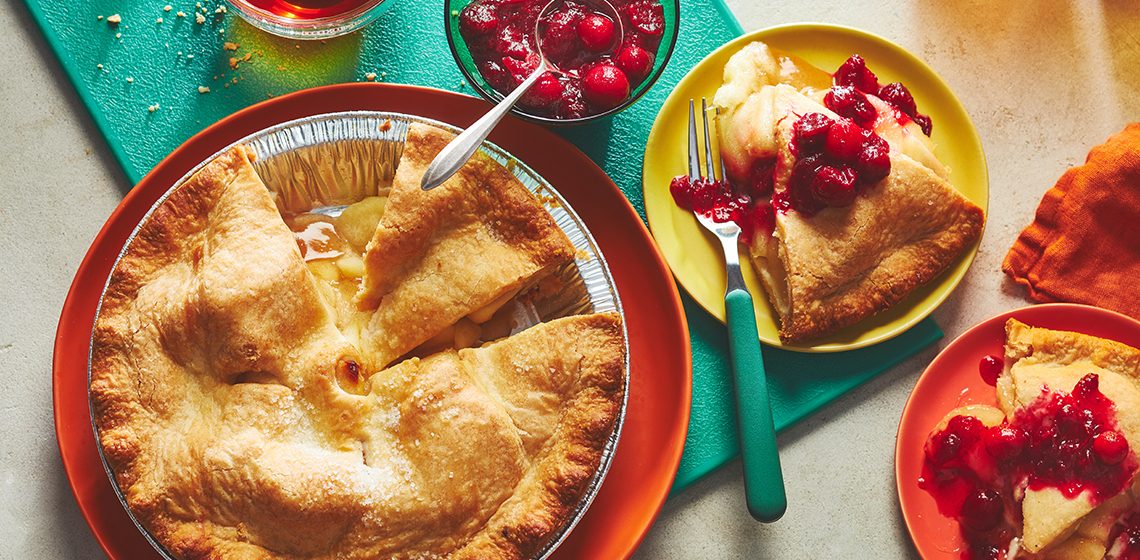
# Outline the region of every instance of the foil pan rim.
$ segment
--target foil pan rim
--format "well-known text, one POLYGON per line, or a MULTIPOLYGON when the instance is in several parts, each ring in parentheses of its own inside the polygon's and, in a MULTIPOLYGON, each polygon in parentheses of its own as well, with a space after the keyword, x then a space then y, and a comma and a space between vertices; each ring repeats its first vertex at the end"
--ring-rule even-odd
MULTIPOLYGON (((557 224, 571 240, 577 250, 587 252, 587 259, 575 257, 580 274, 585 263, 594 262, 587 270, 597 270, 594 280, 583 278, 596 311, 614 311, 623 319, 621 324, 624 350, 623 370, 624 388, 621 406, 612 432, 606 443, 597 469, 569 520, 539 551, 531 560, 546 560, 571 533, 595 499, 611 467, 628 409, 630 378, 630 352, 628 331, 621 300, 607 262, 591 232, 562 195, 539 174, 505 150, 490 141, 484 141, 480 150, 511 170, 532 193, 550 196, 556 203, 543 202, 557 224), (562 219, 555 213, 556 209, 562 212, 562 219), (566 229, 575 225, 573 233, 566 229)), ((267 141, 286 131, 316 123, 361 118, 381 119, 403 124, 400 139, 402 147, 407 122, 421 122, 458 134, 462 129, 448 123, 420 116, 396 112, 357 110, 317 114, 287 121, 254 132, 223 147, 196 164, 160 195, 134 227, 116 257, 100 295, 93 322, 97 323, 102 310, 103 301, 115 270, 141 228, 170 196, 196 173, 221 154, 238 145, 252 145, 259 158, 270 158, 289 151, 263 154, 260 149, 268 150, 267 141)), ((128 503, 104 451, 95 417, 90 390, 92 373, 94 330, 88 345, 87 379, 89 414, 97 451, 116 497, 137 530, 164 560, 178 560, 150 532, 137 518, 128 503)))

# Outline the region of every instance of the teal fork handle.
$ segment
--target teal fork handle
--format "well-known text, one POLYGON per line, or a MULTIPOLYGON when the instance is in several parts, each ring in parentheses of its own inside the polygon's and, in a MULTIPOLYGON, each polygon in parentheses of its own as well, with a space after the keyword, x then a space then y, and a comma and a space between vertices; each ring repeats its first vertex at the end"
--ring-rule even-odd
POLYGON ((752 518, 768 523, 778 520, 786 512, 787 502, 769 398, 769 394, 756 324, 752 297, 745 289, 734 289, 725 296, 731 356, 735 380, 738 419, 747 506, 752 518))

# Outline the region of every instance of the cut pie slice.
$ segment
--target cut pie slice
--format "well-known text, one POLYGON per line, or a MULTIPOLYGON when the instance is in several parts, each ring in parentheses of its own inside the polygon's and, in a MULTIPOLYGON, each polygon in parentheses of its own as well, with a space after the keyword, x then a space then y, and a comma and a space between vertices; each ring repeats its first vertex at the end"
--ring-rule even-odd
POLYGON ((481 324, 512 297, 573 260, 573 246, 542 205, 508 169, 479 152, 457 174, 435 190, 423 191, 419 183, 429 163, 455 135, 436 127, 414 123, 409 126, 407 139, 383 217, 364 255, 364 277, 356 298, 360 309, 374 310, 360 340, 379 367, 387 364, 466 317, 481 324))
POLYGON ((1083 334, 1038 328, 1011 319, 1006 322, 1005 367, 997 382, 998 407, 971 405, 952 410, 927 440, 921 486, 933 495, 942 513, 958 519, 973 558, 1103 559, 1118 530, 1113 528, 1137 511, 1136 474, 1139 463, 1132 443, 1140 440, 1140 351, 1123 344, 1083 334))
MULTIPOLYGON (((1114 403, 1116 423, 1128 442, 1140 442, 1140 351, 1120 343, 1079 333, 1032 327, 1011 318, 1006 325, 1007 337, 1005 349, 1006 371, 999 379, 997 388, 1001 409, 1010 417, 1039 398, 1043 390, 1072 392, 1080 380, 1091 373, 1099 377, 1099 391, 1114 403)), ((1023 545, 1030 552, 1037 552, 1067 537, 1078 524, 1103 501, 1085 492, 1069 498, 1054 486, 1038 489, 1027 489, 1022 503, 1023 521, 1023 545)))
POLYGON ((862 187, 847 206, 820 208, 812 214, 782 202, 795 197, 793 178, 799 152, 795 146, 795 125, 804 114, 817 113, 837 121, 841 118, 790 86, 765 86, 759 95, 770 95, 777 149, 774 182, 775 227, 772 236, 756 235, 749 251, 780 320, 780 336, 783 341, 796 342, 818 337, 856 323, 897 303, 917 287, 933 279, 953 263, 962 251, 980 237, 984 218, 983 211, 935 173, 901 153, 890 151, 890 172, 884 179, 862 187))

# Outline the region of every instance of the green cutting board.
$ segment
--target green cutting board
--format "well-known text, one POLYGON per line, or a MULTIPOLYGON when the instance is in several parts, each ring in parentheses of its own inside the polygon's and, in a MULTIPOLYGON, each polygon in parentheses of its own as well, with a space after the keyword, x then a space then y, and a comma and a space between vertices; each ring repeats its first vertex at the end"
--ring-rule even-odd
MULTIPOLYGON (((188 137, 233 112, 273 96, 313 86, 363 80, 371 73, 378 80, 423 85, 473 94, 454 63, 446 43, 441 0, 390 0, 395 5, 372 26, 349 36, 321 42, 299 42, 280 39, 256 31, 232 13, 217 13, 222 0, 204 0, 204 23, 195 23, 195 2, 186 0, 26 0, 29 8, 129 179, 134 183, 188 137), (123 20, 115 26, 105 17, 118 12, 123 20)), ((672 60, 655 86, 635 105, 607 121, 560 131, 607 171, 644 219, 640 154, 660 105, 682 76, 704 56, 743 31, 721 0, 683 0, 679 42, 672 60)), ((927 319, 902 336, 872 348, 831 355, 791 353, 765 347, 764 351, 777 429, 787 427, 938 339, 942 332, 927 319)), ((739 454, 725 327, 682 294, 691 332, 693 356, 693 406, 687 441, 674 489, 682 488, 739 454)))

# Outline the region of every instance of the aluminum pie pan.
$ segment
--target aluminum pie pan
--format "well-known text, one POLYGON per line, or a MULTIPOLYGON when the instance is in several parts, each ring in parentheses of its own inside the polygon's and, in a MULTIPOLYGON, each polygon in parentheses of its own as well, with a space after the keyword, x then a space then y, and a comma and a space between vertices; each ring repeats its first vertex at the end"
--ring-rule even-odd
MULTIPOLYGON (((435 119, 401 113, 376 111, 347 111, 315 115, 288 121, 251 134, 220 149, 187 172, 154 202, 124 243, 103 288, 93 322, 97 324, 111 276, 141 228, 172 193, 184 185, 198 171, 222 153, 244 143, 258 155, 253 167, 276 198, 279 211, 339 213, 340 209, 367 196, 386 194, 400 157, 409 123, 424 123, 458 134, 462 129, 435 119)), ((539 313, 540 321, 589 312, 617 312, 622 319, 625 391, 612 432, 605 445, 599 465, 568 521, 540 549, 533 559, 544 560, 551 556, 587 512, 609 471, 627 412, 630 374, 628 333, 619 294, 606 260, 587 226, 558 191, 530 167, 491 142, 485 141, 479 151, 506 167, 540 201, 575 248, 575 262, 557 273, 569 282, 566 291, 572 292, 565 302, 539 313)), ((103 449, 90 392, 93 344, 93 332, 87 367, 89 410, 98 453, 116 496, 136 528, 163 559, 177 560, 133 514, 103 449)), ((534 323, 514 329, 512 334, 534 323)))

